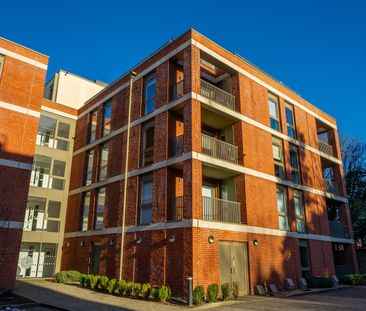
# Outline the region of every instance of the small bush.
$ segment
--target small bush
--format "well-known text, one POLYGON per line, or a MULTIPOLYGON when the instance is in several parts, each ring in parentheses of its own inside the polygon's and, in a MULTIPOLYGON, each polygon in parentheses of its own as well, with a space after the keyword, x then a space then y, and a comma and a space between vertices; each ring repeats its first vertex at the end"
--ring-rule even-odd
POLYGON ((366 282, 366 274, 347 274, 349 275, 345 275, 342 277, 342 281, 344 284, 353 285, 361 285, 365 286, 366 282))
POLYGON ((169 299, 170 299, 171 293, 170 288, 167 286, 164 285, 159 288, 158 295, 159 301, 165 301, 169 299))
POLYGON ((134 297, 138 297, 140 294, 141 288, 141 284, 139 283, 133 283, 132 288, 132 294, 134 297))
POLYGON ((210 303, 211 302, 216 302, 218 297, 218 285, 216 284, 210 284, 207 289, 207 297, 210 303))
POLYGON ((56 273, 54 277, 54 280, 58 283, 64 283, 66 280, 66 273, 63 271, 56 273))
POLYGON ((85 274, 81 274, 80 279, 80 283, 83 288, 86 287, 86 283, 87 279, 88 276, 85 274))
POLYGON ((148 299, 150 295, 151 287, 152 286, 148 283, 146 284, 142 284, 141 291, 141 296, 146 299, 148 299))
POLYGON ((312 277, 308 277, 307 280, 308 286, 311 288, 329 288, 333 287, 333 283, 329 278, 321 276, 317 277, 319 276, 314 277, 314 276, 312 277))
POLYGON ((159 287, 157 286, 152 286, 150 290, 150 293, 149 298, 156 300, 160 299, 159 298, 159 287))
POLYGON ((100 276, 98 275, 91 275, 90 278, 90 288, 93 289, 97 289, 99 284, 100 278, 100 276))
POLYGON ((124 294, 128 296, 132 294, 133 287, 134 283, 132 282, 127 282, 126 285, 125 289, 124 294))
POLYGON ((115 293, 115 292, 117 288, 117 284, 118 286, 116 279, 112 279, 110 280, 109 280, 106 290, 109 294, 111 294, 115 293))
POLYGON ((77 271, 73 270, 68 270, 70 271, 61 271, 55 274, 54 279, 55 281, 59 283, 72 282, 80 282, 81 273, 77 271))
POLYGON ((239 295, 239 283, 237 282, 233 282, 232 294, 235 300, 237 300, 239 295))
POLYGON ((99 282, 98 287, 101 291, 105 292, 107 289, 109 281, 109 278, 106 276, 101 276, 99 282))
POLYGON ((123 295, 125 293, 126 287, 127 284, 125 280, 120 280, 117 285, 117 288, 119 295, 123 295))
POLYGON ((228 300, 228 299, 230 295, 230 284, 228 283, 223 283, 222 285, 221 283, 222 298, 224 301, 228 300))
POLYGON ((205 293, 204 288, 202 285, 198 285, 194 288, 193 293, 193 300, 194 304, 199 305, 201 304, 205 297, 205 293))

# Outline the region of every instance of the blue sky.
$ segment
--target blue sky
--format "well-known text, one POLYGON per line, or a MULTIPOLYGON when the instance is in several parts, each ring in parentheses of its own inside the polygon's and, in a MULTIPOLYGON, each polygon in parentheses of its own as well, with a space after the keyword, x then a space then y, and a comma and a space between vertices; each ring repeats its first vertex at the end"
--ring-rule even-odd
POLYGON ((238 53, 301 94, 301 96, 336 118, 341 133, 366 139, 366 1, 358 0, 343 1, 339 0, 237 1, 156 1, 53 1, 6 1, 1 5, 0 36, 4 37, 44 53, 50 56, 48 78, 61 68, 88 78, 111 82, 161 45, 192 27, 232 52, 238 53))

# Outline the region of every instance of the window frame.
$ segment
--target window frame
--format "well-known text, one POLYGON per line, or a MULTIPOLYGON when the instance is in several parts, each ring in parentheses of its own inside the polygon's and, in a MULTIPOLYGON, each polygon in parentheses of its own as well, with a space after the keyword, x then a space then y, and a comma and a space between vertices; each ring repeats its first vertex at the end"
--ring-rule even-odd
POLYGON ((288 213, 287 198, 287 188, 283 186, 277 185, 276 190, 276 200, 278 216, 279 230, 284 231, 289 231, 288 213), (278 204, 279 199, 278 196, 279 192, 283 194, 284 201, 281 203, 284 203, 284 207, 285 211, 280 211, 280 208, 278 204), (284 218, 285 220, 286 228, 281 228, 280 223, 281 225, 280 218, 284 218))
POLYGON ((289 147, 290 158, 291 172, 291 178, 294 183, 301 184, 301 172, 299 154, 299 150, 297 146, 293 144, 290 144, 289 147), (294 153, 296 155, 296 159, 298 167, 297 168, 293 166, 293 157, 294 153), (295 180, 294 175, 296 175, 298 176, 298 180, 295 180))
POLYGON ((86 162, 85 160, 84 179, 84 185, 89 185, 93 183, 94 168, 95 156, 95 149, 93 148, 86 151, 85 156, 86 162), (89 159, 92 158, 90 170, 89 169, 89 165, 90 163, 89 159), (89 174, 89 170, 90 171, 90 181, 88 178, 89 174), (90 156, 91 155, 93 156, 90 156))
POLYGON ((94 109, 89 113, 88 130, 88 143, 90 144, 96 141, 97 139, 97 132, 98 122, 99 116, 98 109, 94 109), (93 119, 94 115, 96 117, 96 121, 94 123, 93 119), (92 130, 95 129, 94 131, 92 130))
POLYGON ((99 146, 99 154, 98 173, 98 181, 102 181, 107 179, 108 178, 108 174, 109 154, 109 149, 110 145, 109 141, 108 141, 101 144, 99 146), (107 158, 103 160, 103 153, 106 149, 107 154, 107 158), (105 161, 105 164, 103 164, 103 161, 105 161), (102 175, 103 172, 103 177, 102 175))
POLYGON ((286 178, 285 171, 284 159, 283 150, 283 142, 282 140, 275 137, 272 137, 272 156, 274 163, 275 172, 275 176, 281 179, 285 179, 286 178), (280 155, 280 159, 276 159, 274 154, 273 149, 274 145, 275 146, 279 147, 280 155), (279 170, 279 174, 277 174, 277 167, 279 170))
POLYGON ((100 230, 104 228, 104 221, 106 202, 106 187, 101 187, 97 189, 95 193, 95 199, 94 216, 94 220, 93 229, 96 230, 100 230), (104 201, 103 206, 100 210, 99 207, 99 201, 101 190, 104 190, 104 201), (98 216, 99 218, 101 214, 102 221, 98 220, 98 216))
POLYGON ((3 69, 5 62, 5 55, 1 54, 0 55, 0 82, 1 80, 3 69))
POLYGON ((139 188, 139 214, 138 221, 139 225, 144 225, 149 224, 152 222, 153 208, 153 175, 151 174, 147 174, 149 175, 144 175, 140 177, 139 188), (143 190, 143 185, 149 183, 151 183, 151 203, 147 203, 143 204, 142 200, 143 198, 143 194, 144 188, 143 190), (150 220, 150 222, 146 223, 147 222, 142 222, 143 209, 147 209, 148 207, 151 211, 150 220), (146 207, 143 206, 148 206, 146 207))
POLYGON ((91 191, 87 191, 82 194, 80 217, 79 227, 80 231, 88 231, 89 229, 89 218, 91 206, 91 191), (87 195, 89 199, 89 203, 87 207, 87 209, 85 205, 85 202, 87 195))
POLYGON ((156 101, 156 76, 155 71, 144 78, 144 107, 143 111, 144 115, 147 115, 155 111, 156 101), (151 81, 153 81, 154 87, 154 95, 148 98, 148 89, 150 85, 151 81), (152 110, 147 111, 148 105, 148 104, 153 101, 153 105, 152 110))
POLYGON ((286 102, 285 105, 285 115, 286 119, 287 135, 292 138, 295 139, 297 139, 297 135, 295 117, 294 110, 294 106, 286 102), (288 121, 287 115, 287 111, 290 111, 291 113, 292 120, 293 124, 290 124, 288 121), (294 135, 290 135, 289 127, 290 128, 293 130, 294 135))
POLYGON ((296 228, 297 232, 304 233, 306 232, 306 226, 305 209, 303 196, 303 192, 299 190, 294 190, 294 206, 296 222, 296 228), (297 213, 295 199, 298 198, 300 203, 300 208, 299 206, 300 212, 301 213, 297 213), (299 230, 298 221, 300 221, 304 224, 303 225, 304 230, 299 230))
POLYGON ((270 120, 270 127, 274 130, 281 132, 281 119, 280 115, 279 98, 278 96, 274 94, 269 92, 268 95, 268 105, 270 120), (275 111, 277 115, 275 116, 274 117, 271 113, 271 109, 270 102, 275 104, 275 111), (276 125, 277 123, 278 128, 275 128, 273 125, 272 121, 274 121, 276 125))
POLYGON ((154 122, 151 122, 144 125, 143 124, 142 131, 141 151, 141 166, 144 167, 153 164, 154 160, 154 150, 155 130, 155 126, 154 122), (146 147, 147 140, 146 133, 150 130, 152 130, 152 136, 153 134, 152 141, 152 146, 147 148, 146 147), (150 157, 146 157, 146 153, 148 153, 150 152, 152 153, 150 157), (146 161, 146 159, 150 159, 152 160, 146 161))
POLYGON ((112 118, 113 106, 111 101, 108 101, 103 104, 102 115, 102 131, 101 136, 103 137, 109 135, 111 132, 111 124, 112 118), (109 127, 109 132, 106 133, 106 127, 105 129, 106 123, 106 116, 105 111, 106 113, 106 107, 110 107, 111 111, 110 109, 109 127))

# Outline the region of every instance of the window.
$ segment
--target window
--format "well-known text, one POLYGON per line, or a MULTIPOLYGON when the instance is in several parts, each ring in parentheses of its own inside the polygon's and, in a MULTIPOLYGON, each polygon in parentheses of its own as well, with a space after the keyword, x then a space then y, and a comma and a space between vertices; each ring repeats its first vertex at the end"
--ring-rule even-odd
POLYGON ((288 136, 293 138, 297 138, 296 137, 295 120, 294 119, 293 106, 286 104, 285 110, 286 114, 287 132, 288 136))
POLYGON ((290 157, 291 169, 292 181, 295 183, 300 184, 301 182, 300 167, 299 163, 298 148, 295 146, 290 144, 290 157))
POLYGON ((140 187, 140 224, 150 224, 152 219, 152 187, 153 183, 152 179, 152 175, 146 175, 141 178, 140 187))
POLYGON ((156 80, 155 75, 151 75, 145 79, 145 99, 144 104, 145 108, 144 111, 144 115, 148 114, 154 111, 155 107, 155 102, 156 84, 156 80))
POLYGON ((58 128, 57 136, 64 138, 69 139, 70 127, 70 125, 59 121, 58 128))
POLYGON ((154 124, 150 123, 152 124, 145 125, 143 128, 143 135, 142 140, 143 138, 142 145, 142 166, 146 166, 151 164, 153 163, 154 145, 154 124))
POLYGON ((101 188, 100 188, 97 193, 97 198, 96 203, 97 201, 96 212, 95 223, 94 228, 98 230, 103 228, 104 217, 105 201, 105 187, 101 188))
POLYGON ((44 146, 52 148, 54 147, 55 134, 57 121, 53 118, 42 115, 40 117, 38 129, 37 139, 36 141, 37 145, 44 146))
POLYGON ((301 191, 295 190, 294 193, 294 203, 296 219, 296 227, 298 232, 305 232, 305 217, 304 213, 303 196, 301 191))
POLYGON ((50 177, 50 173, 52 158, 45 156, 35 154, 34 159, 31 175, 30 185, 33 186, 37 187, 48 188, 50 177))
POLYGON ((61 202, 57 201, 49 201, 48 206, 48 214, 47 212, 48 217, 53 218, 60 218, 61 204, 61 202))
POLYGON ((305 240, 299 240, 299 248, 300 258, 300 262, 302 273, 302 277, 305 278, 309 277, 311 275, 310 272, 310 264, 308 246, 308 242, 305 240))
POLYGON ((95 110, 90 113, 89 122, 89 143, 91 143, 95 141, 96 139, 96 132, 97 124, 98 112, 99 111, 95 110))
POLYGON ((50 189, 63 190, 64 190, 64 182, 66 182, 62 179, 52 177, 51 179, 50 188, 50 189))
POLYGON ((102 136, 104 136, 108 135, 111 131, 111 126, 112 108, 112 103, 108 103, 104 105, 103 110, 102 131, 102 136))
POLYGON ((108 159, 109 151, 109 145, 110 144, 106 143, 102 145, 101 146, 100 152, 99 173, 99 180, 103 180, 107 178, 108 159))
POLYGON ((56 176, 64 177, 65 173, 65 167, 66 163, 64 161, 54 160, 53 169, 52 174, 56 176))
POLYGON ((44 226, 45 208, 46 201, 44 198, 34 197, 28 197, 27 205, 26 210, 23 228, 26 231, 32 231, 43 230, 44 226))
POLYGON ((269 93, 268 98, 269 109, 270 115, 270 125, 272 129, 279 131, 281 130, 280 123, 279 109, 278 102, 278 97, 274 95, 269 93))
POLYGON ((94 150, 88 150, 86 154, 86 161, 87 161, 85 179, 85 184, 88 185, 92 183, 93 172, 94 160, 94 150))
POLYGON ((81 217, 81 222, 80 227, 81 231, 87 231, 88 229, 89 210, 90 208, 90 192, 86 192, 84 195, 83 200, 82 212, 81 217))
POLYGON ((1 78, 3 66, 5 58, 5 56, 4 55, 0 55, 0 78, 1 78))
POLYGON ((277 203, 279 222, 279 229, 282 230, 288 230, 288 224, 287 207, 286 190, 287 189, 281 186, 277 186, 277 203))
POLYGON ((272 140, 272 145, 274 164, 275 172, 275 176, 280 178, 283 179, 285 178, 284 162, 283 158, 283 154, 282 141, 278 139, 273 137, 272 140))

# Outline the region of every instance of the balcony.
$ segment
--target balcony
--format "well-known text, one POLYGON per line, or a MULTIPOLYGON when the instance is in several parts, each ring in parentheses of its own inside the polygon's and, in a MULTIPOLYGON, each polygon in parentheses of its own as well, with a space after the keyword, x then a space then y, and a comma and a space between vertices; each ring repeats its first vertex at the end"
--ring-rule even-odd
POLYGON ((170 201, 170 211, 171 211, 170 215, 169 220, 178 221, 184 220, 183 219, 183 196, 177 196, 179 197, 172 198, 170 201))
POLYGON ((222 159, 222 160, 234 163, 238 163, 238 147, 204 134, 202 134, 201 150, 203 154, 205 154, 212 157, 222 159))
POLYGON ((330 235, 333 237, 342 238, 349 238, 349 234, 348 234, 346 225, 345 225, 341 222, 333 220, 334 221, 329 220, 328 222, 329 222, 330 235))
POLYGON ((324 191, 330 193, 335 194, 333 195, 337 195, 339 194, 339 190, 338 185, 335 181, 327 179, 323 179, 323 183, 324 191))
POLYGON ((241 222, 240 207, 240 203, 231 201, 208 197, 203 196, 202 199, 203 216, 203 220, 223 222, 240 224, 241 222))
POLYGON ((319 151, 320 151, 330 156, 334 157, 333 147, 326 142, 322 140, 318 140, 318 145, 319 151))
POLYGON ((201 80, 200 87, 200 93, 202 96, 215 101, 220 104, 232 110, 235 110, 235 96, 203 80, 201 80))

